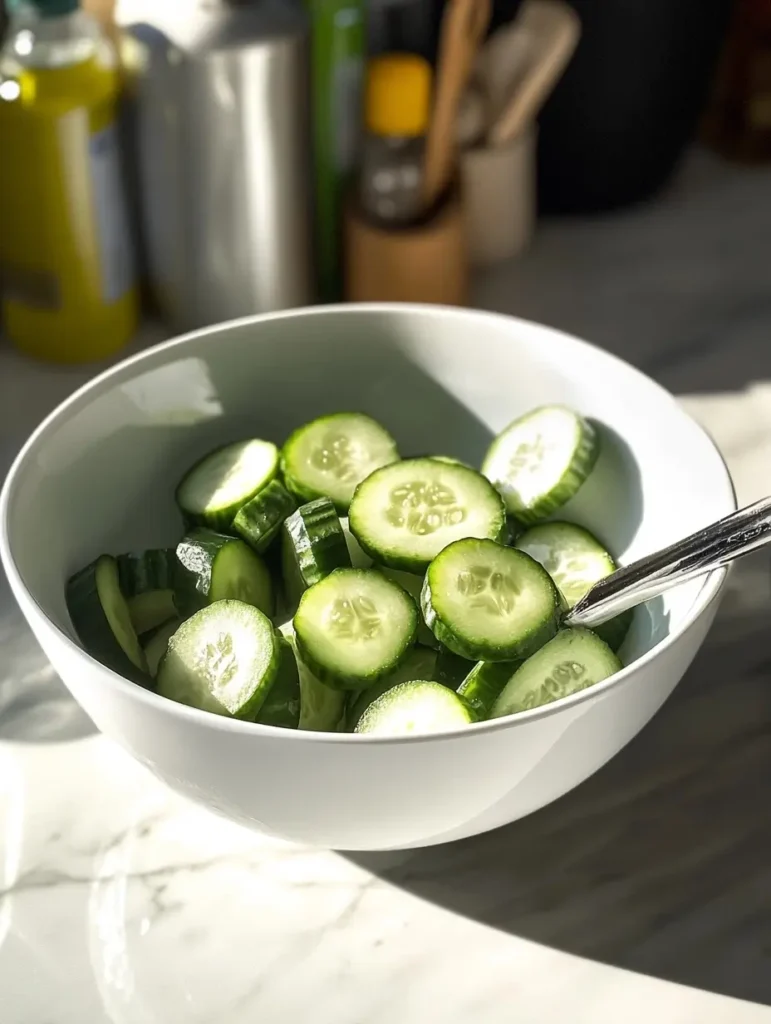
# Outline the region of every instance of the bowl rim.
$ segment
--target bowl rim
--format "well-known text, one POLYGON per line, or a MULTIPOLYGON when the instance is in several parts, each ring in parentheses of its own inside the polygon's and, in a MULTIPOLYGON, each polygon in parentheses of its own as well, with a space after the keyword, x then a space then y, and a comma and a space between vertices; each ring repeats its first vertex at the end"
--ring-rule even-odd
POLYGON ((44 417, 19 450, 10 467, 0 493, 0 559, 17 602, 23 606, 25 598, 42 622, 73 655, 87 659, 127 696, 159 712, 211 728, 259 737, 279 735, 288 742, 309 742, 327 744, 411 744, 440 742, 463 735, 477 735, 522 726, 566 711, 604 696, 609 690, 627 685, 660 655, 685 636, 719 596, 727 578, 730 566, 721 567, 705 575, 699 591, 679 626, 638 658, 604 681, 547 704, 512 715, 469 724, 455 729, 407 736, 376 736, 344 732, 321 732, 281 728, 217 715, 175 702, 129 680, 94 658, 65 632, 43 610, 25 582, 12 554, 8 525, 9 508, 17 480, 30 453, 60 417, 119 380, 137 366, 211 334, 282 319, 361 313, 398 315, 402 313, 431 317, 438 314, 504 324, 516 324, 605 359, 654 388, 697 428, 716 455, 723 472, 722 483, 731 506, 727 514, 738 507, 735 488, 723 455, 709 433, 679 404, 673 394, 643 372, 611 352, 558 328, 504 313, 436 304, 372 302, 368 303, 341 303, 297 308, 247 316, 203 327, 152 345, 118 361, 75 390, 44 417))

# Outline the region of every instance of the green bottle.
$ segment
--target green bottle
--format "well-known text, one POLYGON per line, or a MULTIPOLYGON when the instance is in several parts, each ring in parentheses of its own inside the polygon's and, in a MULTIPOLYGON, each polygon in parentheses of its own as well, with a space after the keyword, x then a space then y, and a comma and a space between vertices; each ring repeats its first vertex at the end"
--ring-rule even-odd
POLYGON ((362 90, 365 53, 365 13, 363 0, 305 0, 312 22, 312 96, 315 172, 316 247, 319 276, 319 290, 323 301, 336 301, 342 295, 342 231, 343 199, 359 160, 361 134, 362 90))

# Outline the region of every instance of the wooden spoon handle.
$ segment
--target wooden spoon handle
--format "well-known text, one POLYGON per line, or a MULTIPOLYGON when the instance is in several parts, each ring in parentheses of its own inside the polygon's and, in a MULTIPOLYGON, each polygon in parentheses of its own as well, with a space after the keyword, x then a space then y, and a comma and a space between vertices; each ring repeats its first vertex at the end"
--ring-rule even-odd
POLYGON ((485 36, 491 15, 491 0, 448 0, 442 22, 438 64, 438 72, 433 111, 427 139, 423 185, 424 208, 428 210, 434 205, 451 180, 455 158, 456 118, 461 97, 470 77, 476 54, 485 36))

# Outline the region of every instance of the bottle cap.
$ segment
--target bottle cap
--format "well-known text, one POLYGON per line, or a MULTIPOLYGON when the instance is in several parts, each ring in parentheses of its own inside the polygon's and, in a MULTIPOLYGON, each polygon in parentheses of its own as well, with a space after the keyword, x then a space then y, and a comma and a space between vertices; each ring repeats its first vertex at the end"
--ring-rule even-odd
POLYGON ((367 65, 365 96, 365 124, 368 132, 375 135, 399 137, 416 137, 424 135, 428 128, 431 100, 432 70, 430 64, 420 56, 411 54, 390 54, 372 58, 367 65))

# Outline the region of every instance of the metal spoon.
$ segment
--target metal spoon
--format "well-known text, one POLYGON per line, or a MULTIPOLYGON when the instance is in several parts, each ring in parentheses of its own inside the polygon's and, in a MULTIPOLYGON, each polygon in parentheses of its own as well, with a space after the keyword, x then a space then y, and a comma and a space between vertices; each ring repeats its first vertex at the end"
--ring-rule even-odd
POLYGON ((723 566, 771 541, 771 498, 767 498, 738 511, 655 553, 619 569, 593 586, 565 617, 564 625, 593 628, 611 619, 622 612, 647 601, 674 586, 723 566))

